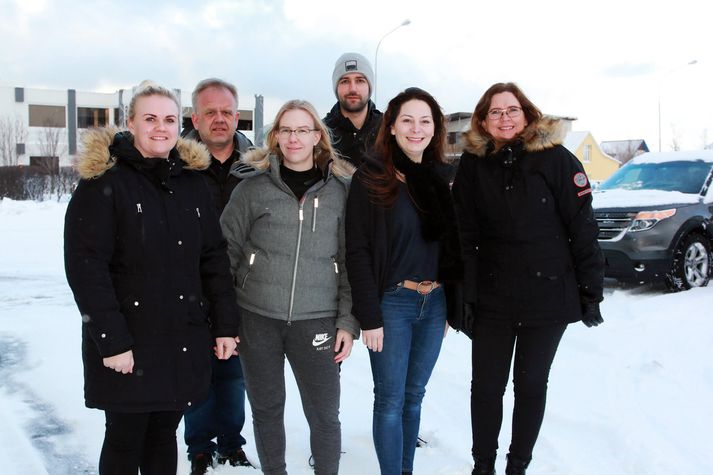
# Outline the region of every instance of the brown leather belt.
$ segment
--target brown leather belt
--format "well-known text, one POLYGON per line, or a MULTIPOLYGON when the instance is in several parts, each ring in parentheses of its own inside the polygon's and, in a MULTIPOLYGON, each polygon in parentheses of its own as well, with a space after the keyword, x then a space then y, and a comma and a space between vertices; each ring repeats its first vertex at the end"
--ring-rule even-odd
POLYGON ((440 283, 436 281, 427 281, 417 282, 408 280, 404 280, 404 281, 398 284, 398 286, 403 287, 407 289, 417 291, 419 294, 424 295, 430 294, 433 290, 440 287, 440 283))

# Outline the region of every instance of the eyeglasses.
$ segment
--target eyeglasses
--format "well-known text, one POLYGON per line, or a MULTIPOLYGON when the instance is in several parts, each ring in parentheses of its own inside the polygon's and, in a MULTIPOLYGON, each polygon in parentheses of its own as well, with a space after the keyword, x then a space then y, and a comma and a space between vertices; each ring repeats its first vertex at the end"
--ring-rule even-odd
POLYGON ((317 129, 311 129, 307 127, 301 127, 296 129, 292 129, 284 127, 278 129, 278 136, 282 139, 287 139, 294 133, 296 137, 300 139, 307 137, 310 133, 319 130, 317 129))
POLYGON ((515 118, 520 116, 522 112, 522 108, 516 106, 512 106, 505 109, 492 109, 488 111, 487 116, 489 119, 494 121, 499 120, 505 115, 509 118, 515 118))

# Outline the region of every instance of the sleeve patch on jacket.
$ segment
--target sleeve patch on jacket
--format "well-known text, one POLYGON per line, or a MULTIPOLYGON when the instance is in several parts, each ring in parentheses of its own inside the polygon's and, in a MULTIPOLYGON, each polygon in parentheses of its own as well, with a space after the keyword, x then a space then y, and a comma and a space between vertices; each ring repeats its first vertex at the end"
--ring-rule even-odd
POLYGON ((577 196, 580 197, 592 192, 592 190, 591 188, 587 188, 577 193, 577 196))
POLYGON ((578 187, 580 188, 584 188, 588 184, 588 180, 584 172, 579 172, 574 175, 573 180, 574 184, 578 187))

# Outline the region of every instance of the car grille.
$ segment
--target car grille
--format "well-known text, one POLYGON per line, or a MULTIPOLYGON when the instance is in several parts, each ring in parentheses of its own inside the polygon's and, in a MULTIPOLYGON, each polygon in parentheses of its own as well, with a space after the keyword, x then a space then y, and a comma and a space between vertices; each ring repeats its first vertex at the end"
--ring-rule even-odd
POLYGON ((598 239, 610 241, 620 239, 629 227, 636 213, 618 212, 596 212, 594 213, 599 229, 598 239))

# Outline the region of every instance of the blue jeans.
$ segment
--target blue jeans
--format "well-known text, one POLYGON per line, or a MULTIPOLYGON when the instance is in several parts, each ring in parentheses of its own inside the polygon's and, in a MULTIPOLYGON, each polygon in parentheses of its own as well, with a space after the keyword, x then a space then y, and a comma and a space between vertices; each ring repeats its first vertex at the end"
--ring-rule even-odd
POLYGON ((227 454, 232 451, 243 446, 246 442, 241 433, 245 419, 245 384, 239 356, 232 356, 227 360, 218 360, 213 354, 212 363, 212 380, 208 398, 200 404, 194 406, 185 413, 185 430, 184 437, 189 459, 194 455, 201 453, 214 453, 227 454), (212 441, 217 437, 217 444, 212 441))
POLYGON ((420 421, 421 404, 427 384, 439 354, 444 335, 446 320, 446 308, 443 288, 434 289, 429 295, 421 295, 415 291, 395 286, 386 290, 381 302, 381 308, 384 324, 384 343, 382 352, 370 352, 375 397, 373 420, 373 437, 382 475, 399 475, 403 472, 413 472, 413 462, 420 421))

